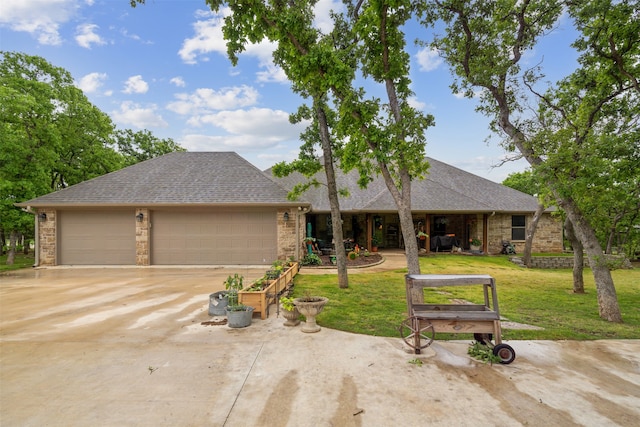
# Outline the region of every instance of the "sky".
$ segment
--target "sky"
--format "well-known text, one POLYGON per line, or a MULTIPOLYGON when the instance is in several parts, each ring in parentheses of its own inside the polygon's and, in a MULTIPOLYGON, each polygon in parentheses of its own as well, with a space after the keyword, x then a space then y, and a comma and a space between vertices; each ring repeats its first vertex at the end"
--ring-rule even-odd
MULTIPOLYGON (((290 161, 297 158, 303 124, 291 125, 288 117, 305 101, 292 92, 283 72, 272 63, 271 56, 274 46, 270 43, 248 46, 235 67, 229 62, 222 34, 222 15, 214 14, 203 0, 147 0, 146 4, 131 9, 128 0, 1 0, 0 5, 0 50, 20 52, 43 57, 49 62, 70 72, 78 86, 93 104, 110 116, 118 129, 148 130, 160 138, 170 138, 189 151, 235 151, 263 171, 280 161, 290 161)), ((499 146, 499 137, 490 133, 488 118, 475 111, 477 101, 453 95, 449 87, 453 80, 449 69, 435 51, 412 44, 415 39, 428 37, 428 31, 417 26, 407 29, 408 48, 411 54, 412 104, 434 116, 436 125, 426 131, 428 156, 496 182, 502 182, 510 173, 524 171, 527 165, 524 159, 499 166, 507 154, 499 146)), ((575 69, 577 55, 569 46, 576 34, 567 19, 562 19, 557 27, 531 52, 524 57, 524 67, 542 63, 548 80, 562 78, 575 69)), ((320 28, 329 28, 328 11, 342 7, 340 1, 318 0, 315 24, 320 28)), ((383 95, 381 87, 370 87, 372 94, 383 95)))

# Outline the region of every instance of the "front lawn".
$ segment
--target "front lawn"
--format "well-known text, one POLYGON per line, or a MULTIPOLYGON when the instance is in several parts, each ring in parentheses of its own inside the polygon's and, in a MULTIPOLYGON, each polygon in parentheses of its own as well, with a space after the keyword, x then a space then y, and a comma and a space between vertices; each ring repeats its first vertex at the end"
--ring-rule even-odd
MULTIPOLYGON (((489 274, 496 279, 499 304, 501 315, 510 321, 538 326, 544 330, 503 329, 503 339, 640 339, 640 268, 612 271, 624 323, 615 324, 599 319, 594 281, 590 269, 585 269, 585 294, 580 295, 572 293, 572 273, 570 269, 554 270, 526 269, 516 266, 502 256, 488 256, 476 257, 448 255, 437 255, 420 258, 422 274, 489 274)), ((296 277, 294 296, 300 296, 306 293, 328 297, 329 301, 324 310, 318 317, 318 324, 335 329, 369 335, 399 337, 398 328, 407 311, 405 297, 404 270, 372 274, 362 273, 349 275, 349 289, 338 289, 336 275, 305 275, 304 270, 296 277)), ((481 286, 461 286, 451 288, 425 291, 425 302, 450 303, 450 299, 462 299, 482 304, 481 286)), ((467 339, 471 335, 457 334, 447 335, 437 334, 435 339, 467 339)))

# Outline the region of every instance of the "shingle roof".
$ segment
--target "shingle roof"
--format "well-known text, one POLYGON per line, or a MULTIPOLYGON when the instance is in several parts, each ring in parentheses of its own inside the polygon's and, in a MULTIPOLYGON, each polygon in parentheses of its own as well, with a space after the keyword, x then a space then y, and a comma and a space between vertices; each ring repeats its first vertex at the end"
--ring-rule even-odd
POLYGON ((148 160, 134 165, 19 204, 19 206, 45 207, 52 206, 85 206, 100 205, 125 206, 217 204, 275 204, 280 205, 292 203, 287 200, 287 191, 250 163, 234 152, 176 152, 148 160))
MULTIPOLYGON (((299 173, 283 178, 274 178, 269 171, 262 172, 235 152, 175 152, 140 163, 19 204, 24 207, 101 206, 216 205, 282 205, 293 204, 287 198, 287 190, 303 179, 299 173)), ((537 206, 537 200, 533 197, 469 173, 434 159, 427 158, 431 166, 429 174, 425 180, 412 182, 412 210, 432 212, 533 212, 537 206)), ((359 188, 357 171, 337 176, 338 187, 349 189, 350 197, 340 197, 341 211, 386 212, 396 212, 397 208, 382 178, 378 176, 364 189, 359 188)), ((306 192, 296 204, 309 203, 315 212, 329 212, 330 208, 325 184, 306 192)), ((325 172, 319 172, 315 177, 321 182, 326 184, 325 172)))
MULTIPOLYGON (((431 158, 426 158, 431 166, 426 179, 412 182, 412 211, 441 212, 468 212, 534 212, 538 204, 537 198, 472 174, 431 158)), ((337 178, 338 189, 349 189, 350 197, 340 197, 340 211, 386 212, 396 212, 397 208, 381 176, 375 177, 366 189, 360 189, 357 184, 358 176, 357 170, 344 174, 340 174, 337 178)), ((330 211, 326 185, 309 189, 299 200, 311 202, 314 212, 330 211)), ((289 189, 304 178, 297 173, 284 178, 273 178, 289 189)), ((325 172, 320 172, 314 177, 321 183, 326 184, 325 172)))

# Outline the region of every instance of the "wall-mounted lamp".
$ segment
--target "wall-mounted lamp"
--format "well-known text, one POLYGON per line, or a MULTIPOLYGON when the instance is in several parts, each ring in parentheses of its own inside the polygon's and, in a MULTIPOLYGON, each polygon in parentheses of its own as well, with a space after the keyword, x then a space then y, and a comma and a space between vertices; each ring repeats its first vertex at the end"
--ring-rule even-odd
POLYGON ((142 222, 144 217, 143 213, 139 213, 136 215, 136 219, 138 222, 142 222))
POLYGON ((289 213, 287 212, 285 212, 283 216, 283 218, 285 222, 289 221, 289 213))
POLYGON ((47 220, 47 216, 46 213, 43 212, 38 215, 38 218, 41 223, 42 222, 47 220))

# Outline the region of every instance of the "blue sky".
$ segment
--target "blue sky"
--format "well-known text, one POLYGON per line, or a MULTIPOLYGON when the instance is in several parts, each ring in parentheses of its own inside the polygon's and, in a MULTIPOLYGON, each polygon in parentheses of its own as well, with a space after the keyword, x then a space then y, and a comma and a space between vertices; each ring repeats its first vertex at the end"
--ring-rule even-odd
MULTIPOLYGON (((110 116, 119 129, 148 129, 160 138, 171 138, 190 151, 235 151, 262 170, 281 160, 291 160, 297 157, 301 127, 289 124, 288 115, 296 110, 303 100, 292 93, 284 74, 271 63, 272 44, 266 43, 249 47, 235 68, 228 59, 221 31, 221 16, 212 14, 203 0, 148 0, 146 5, 131 9, 128 0, 3 0, 0 4, 0 50, 22 52, 43 57, 53 64, 67 69, 92 103, 110 116)), ((411 45, 415 38, 425 36, 426 32, 417 28, 408 36, 412 57, 412 76, 415 105, 435 116, 436 126, 427 131, 427 155, 496 182, 501 182, 509 173, 526 169, 525 161, 510 162, 499 168, 494 168, 506 155, 498 145, 499 138, 490 134, 487 118, 474 111, 476 101, 454 96, 449 89, 452 79, 448 69, 432 51, 411 45)), ((577 55, 569 47, 574 34, 569 22, 565 20, 532 52, 525 57, 525 66, 542 62, 549 80, 563 77, 575 68, 577 55)), ((329 9, 340 7, 340 1, 319 0, 317 26, 324 27, 329 9)))

